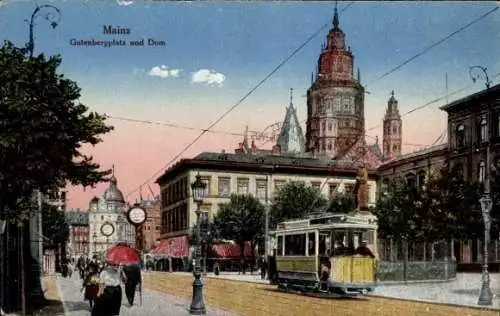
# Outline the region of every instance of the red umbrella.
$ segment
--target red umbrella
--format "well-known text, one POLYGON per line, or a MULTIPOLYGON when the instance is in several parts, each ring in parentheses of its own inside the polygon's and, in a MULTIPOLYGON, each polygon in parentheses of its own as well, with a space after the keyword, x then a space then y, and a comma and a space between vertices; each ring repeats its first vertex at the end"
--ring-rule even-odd
POLYGON ((107 250, 105 256, 105 260, 109 263, 114 265, 118 265, 135 264, 140 263, 141 259, 141 255, 139 251, 125 244, 119 244, 112 247, 107 250))

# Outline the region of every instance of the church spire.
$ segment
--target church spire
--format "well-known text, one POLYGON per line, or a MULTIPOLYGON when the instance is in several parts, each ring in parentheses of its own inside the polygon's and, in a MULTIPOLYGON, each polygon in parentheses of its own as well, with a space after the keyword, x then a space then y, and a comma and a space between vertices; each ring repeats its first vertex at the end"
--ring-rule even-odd
POLYGON ((338 1, 335 1, 335 6, 334 13, 333 24, 334 28, 338 28, 339 24, 338 9, 337 7, 338 1))
POLYGON ((293 88, 290 88, 290 106, 293 107, 293 88))

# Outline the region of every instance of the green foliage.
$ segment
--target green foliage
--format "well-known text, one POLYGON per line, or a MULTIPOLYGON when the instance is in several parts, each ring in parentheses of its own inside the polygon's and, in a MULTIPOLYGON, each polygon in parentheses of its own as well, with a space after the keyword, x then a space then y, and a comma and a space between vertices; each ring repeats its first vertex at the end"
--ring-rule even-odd
POLYGON ((424 217, 420 205, 420 198, 418 189, 408 184, 404 179, 398 178, 391 182, 386 191, 379 196, 374 214, 378 217, 379 227, 379 235, 384 238, 388 238, 407 239, 405 238, 420 239, 426 235, 421 226, 424 217))
POLYGON ((214 218, 214 224, 220 232, 220 237, 226 239, 235 241, 240 247, 242 257, 245 242, 250 241, 253 247, 262 236, 264 231, 264 224, 265 206, 256 198, 251 195, 236 195, 232 194, 229 203, 221 205, 217 214, 214 218))
POLYGON ((42 233, 45 238, 44 244, 48 248, 55 248, 59 244, 63 244, 69 240, 70 230, 69 224, 67 223, 64 211, 59 211, 56 207, 46 203, 42 204, 42 233))
POLYGON ((285 220, 304 217, 306 215, 310 212, 325 208, 328 202, 327 200, 318 189, 311 186, 302 181, 291 181, 282 186, 276 193, 276 195, 273 200, 270 213, 270 222, 273 227, 278 223, 285 220))
MULTIPOLYGON (((377 206, 373 213, 378 216, 379 224, 379 233, 381 237, 406 238, 429 241, 457 239, 482 238, 484 226, 479 203, 480 193, 480 184, 465 181, 458 170, 451 170, 444 168, 438 172, 432 172, 427 175, 425 183, 421 188, 411 186, 403 179, 398 179, 390 183, 386 193, 382 193, 377 202, 377 206)), ((493 235, 498 234, 498 224, 493 231, 493 235)), ((498 211, 491 213, 498 218, 498 211)))
POLYGON ((100 166, 90 157, 81 152, 82 145, 96 145, 102 141, 99 136, 112 130, 111 126, 105 125, 105 116, 89 111, 88 107, 78 102, 80 90, 76 82, 69 80, 57 71, 62 59, 58 56, 46 58, 43 54, 29 59, 26 49, 16 47, 7 41, 0 49, 0 131, 0 199, 7 218, 26 218, 26 214, 20 210, 28 210, 27 206, 33 191, 39 189, 44 193, 65 186, 68 182, 74 185, 91 186, 105 180, 111 171, 99 171, 100 166))
POLYGON ((481 211, 478 203, 480 196, 480 186, 476 183, 471 183, 464 180, 457 170, 450 170, 443 168, 438 174, 428 177, 423 198, 423 207, 427 210, 427 215, 429 230, 428 234, 434 239, 448 239, 455 238, 459 239, 466 238, 476 238, 482 236, 483 226, 481 211))
POLYGON ((330 199, 329 204, 327 210, 327 212, 336 213, 348 213, 352 212, 355 208, 355 199, 353 195, 351 194, 340 194, 333 197, 335 198, 330 199))
MULTIPOLYGON (((200 220, 200 235, 201 239, 204 244, 213 244, 218 242, 221 238, 219 229, 217 225, 212 222, 205 220, 200 220)), ((188 242, 193 245, 198 243, 197 234, 198 224, 194 224, 188 236, 188 242)))

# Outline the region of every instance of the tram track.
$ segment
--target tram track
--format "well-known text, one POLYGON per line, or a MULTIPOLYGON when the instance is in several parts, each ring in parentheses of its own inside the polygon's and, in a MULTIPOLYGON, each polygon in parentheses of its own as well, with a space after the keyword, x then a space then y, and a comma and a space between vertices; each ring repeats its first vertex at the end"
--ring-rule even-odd
MULTIPOLYGON (((352 298, 321 297, 321 295, 301 295, 297 293, 280 291, 276 285, 246 282, 216 278, 206 278, 203 280, 204 286, 204 296, 207 307, 216 309, 225 310, 240 316, 292 316, 297 315, 320 316, 331 315, 354 316, 366 314, 373 316, 449 316, 453 315, 470 316, 499 316, 498 311, 470 308, 378 297, 370 295, 352 298)), ((145 288, 170 294, 189 300, 191 299, 193 279, 191 275, 172 273, 160 273, 145 274, 144 281, 145 288)))

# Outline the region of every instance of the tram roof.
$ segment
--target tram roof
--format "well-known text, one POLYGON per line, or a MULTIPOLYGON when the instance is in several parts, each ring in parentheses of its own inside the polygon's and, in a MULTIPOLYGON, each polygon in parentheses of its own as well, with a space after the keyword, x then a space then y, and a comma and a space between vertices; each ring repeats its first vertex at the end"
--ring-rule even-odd
POLYGON ((329 213, 315 213, 305 218, 286 221, 278 223, 275 233, 283 232, 285 231, 324 228, 332 227, 333 228, 337 227, 340 228, 362 228, 373 229, 377 228, 377 217, 370 213, 369 214, 351 213, 347 214, 329 213))

